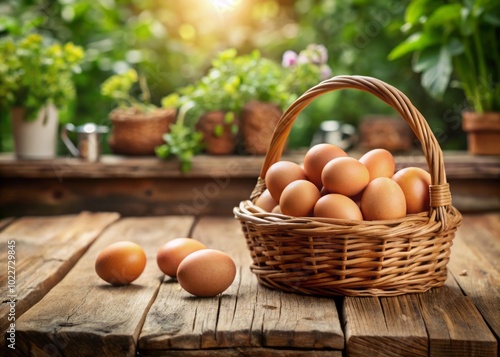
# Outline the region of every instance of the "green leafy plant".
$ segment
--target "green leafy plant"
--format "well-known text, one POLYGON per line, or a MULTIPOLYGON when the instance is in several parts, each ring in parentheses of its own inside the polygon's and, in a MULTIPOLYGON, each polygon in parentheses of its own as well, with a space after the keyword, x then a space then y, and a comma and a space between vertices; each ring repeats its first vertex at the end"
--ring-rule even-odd
MULTIPOLYGON (((245 55, 238 55, 237 50, 232 48, 221 52, 212 62, 212 66, 205 75, 193 84, 180 89, 178 92, 180 104, 192 101, 193 105, 187 116, 197 119, 206 112, 216 111, 232 112, 236 115, 240 113, 244 105, 252 100, 274 103, 282 107, 289 103, 289 92, 285 83, 286 71, 277 63, 267 58, 263 58, 258 50, 245 55)), ((171 99, 167 97, 163 102, 163 106, 171 99)))
POLYGON ((436 1, 432 0, 413 0, 406 9, 403 30, 408 37, 389 53, 389 59, 394 60, 400 58, 409 53, 413 53, 413 70, 421 75, 421 83, 431 96, 440 99, 448 88, 453 74, 458 76, 459 84, 472 108, 477 112, 496 111, 500 110, 500 47, 498 43, 500 32, 500 2, 496 0, 482 0, 478 1, 466 0, 436 1))
MULTIPOLYGON (((201 151, 201 145, 202 135, 196 131, 196 123, 204 113, 214 111, 225 111, 224 124, 230 125, 233 134, 237 134, 238 128, 235 120, 245 104, 252 100, 274 103, 282 107, 289 103, 292 94, 286 88, 285 78, 287 71, 277 63, 262 57, 258 50, 245 55, 239 55, 235 49, 228 49, 220 53, 212 62, 212 66, 205 75, 193 84, 182 88, 162 99, 162 106, 169 108, 179 108, 179 118, 176 124, 171 127, 171 132, 165 135, 165 144, 158 148, 157 155, 163 158, 176 156, 181 160, 183 169, 189 169, 192 156, 201 151)), ((215 136, 221 136, 223 132, 223 126, 218 124, 215 128, 215 136)))
MULTIPOLYGON (((180 160, 181 164, 181 171, 185 173, 191 169, 193 156, 199 153, 203 150, 203 146, 202 142, 203 138, 202 133, 194 130, 192 126, 185 124, 185 117, 186 111, 192 107, 193 103, 188 103, 183 104, 179 111, 179 114, 175 123, 170 126, 170 131, 163 136, 165 144, 156 147, 155 152, 157 156, 162 159, 167 159, 174 156, 180 160)), ((163 99, 163 107, 172 108, 179 106, 180 100, 179 96, 175 92, 173 94, 163 99)))
POLYGON ((72 77, 73 73, 81 71, 79 65, 84 57, 84 51, 82 47, 76 46, 70 42, 63 45, 56 42, 49 44, 41 35, 33 33, 19 38, 7 37, 0 42, 0 108, 8 110, 15 107, 24 107, 26 111, 26 120, 33 120, 41 107, 51 102, 60 109, 75 98, 75 89, 72 77))
POLYGON ((135 108, 142 112, 148 112, 158 108, 155 105, 151 104, 151 99, 149 90, 144 76, 139 76, 136 70, 132 68, 118 74, 112 75, 101 84, 101 94, 114 100, 115 100, 120 108, 135 108), (131 93, 132 88, 135 84, 139 84, 141 91, 139 99, 135 98, 131 93))

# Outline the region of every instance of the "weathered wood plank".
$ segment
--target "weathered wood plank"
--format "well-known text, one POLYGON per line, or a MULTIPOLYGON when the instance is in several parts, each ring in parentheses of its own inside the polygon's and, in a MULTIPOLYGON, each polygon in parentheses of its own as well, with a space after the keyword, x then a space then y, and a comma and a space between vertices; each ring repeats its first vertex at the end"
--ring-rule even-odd
POLYGON ((238 348, 224 349, 192 350, 178 350, 158 351, 154 350, 142 351, 140 355, 146 357, 154 357, 158 356, 173 357, 342 357, 342 351, 332 350, 316 350, 284 349, 279 349, 256 347, 236 347, 238 348))
MULTIPOLYGON (((192 168, 187 174, 181 173, 179 162, 175 160, 161 160, 155 157, 141 157, 141 158, 104 155, 98 163, 84 162, 77 158, 69 157, 61 157, 49 160, 23 161, 16 160, 13 154, 0 153, 0 177, 17 177, 56 178, 60 180, 77 177, 95 178, 130 177, 128 178, 149 177, 207 177, 224 176, 228 174, 232 177, 258 177, 265 156, 247 155, 230 155, 224 156, 198 155, 193 158, 192 168)), ((448 178, 500 178, 500 159, 496 156, 474 156, 464 152, 444 151, 445 168, 448 178)), ((415 166, 427 168, 427 162, 419 150, 411 153, 396 156, 396 164, 398 169, 409 166, 415 166)), ((281 159, 300 163, 303 159, 306 150, 296 150, 284 154, 281 159)), ((348 154, 354 157, 360 157, 365 151, 353 151, 348 154)))
POLYGON ((163 243, 174 237, 187 235, 194 220, 190 217, 158 217, 156 218, 129 218, 118 221, 103 233, 63 280, 55 287, 36 305, 25 313, 18 321, 17 331, 18 351, 29 356, 50 354, 56 356, 134 356, 136 351, 136 342, 146 313, 156 294, 162 279, 162 274, 156 264, 156 252, 163 243), (102 249, 112 243, 121 240, 128 240, 136 242, 142 246, 146 253, 148 260, 144 273, 129 286, 111 286, 100 279, 94 271, 95 258, 102 249))
POLYGON ((344 341, 335 303, 332 299, 307 297, 270 290, 259 285, 255 277, 249 270, 250 259, 239 223, 232 218, 202 218, 193 232, 193 237, 203 242, 209 247, 225 251, 233 257, 238 268, 238 272, 235 281, 227 291, 218 297, 209 299, 191 297, 180 289, 176 281, 169 279, 165 281, 147 317, 139 341, 139 351, 165 351, 178 349, 225 348, 258 347, 294 347, 312 349, 343 349, 344 341), (165 306, 169 307, 167 312, 165 306))
POLYGON ((11 223, 14 219, 14 217, 8 217, 0 219, 0 230, 2 229, 11 223))
POLYGON ((464 292, 474 303, 495 335, 498 340, 500 336, 500 315, 499 311, 500 305, 500 214, 489 214, 478 216, 464 216, 463 222, 455 237, 450 261, 448 266, 454 277, 464 292))
POLYGON ((425 322, 429 338, 430 353, 431 357, 463 356, 491 357, 497 356, 497 341, 469 297, 464 296, 454 278, 450 273, 444 287, 431 290, 427 293, 418 295, 420 303, 420 309, 425 322))
POLYGON ((0 178, 0 216, 5 215, 19 216, 30 215, 64 214, 79 212, 83 209, 97 211, 114 211, 126 216, 200 215, 232 215, 232 209, 243 200, 248 199, 256 183, 256 178, 207 177, 205 178, 145 178, 141 179, 127 178, 98 178, 90 180, 86 178, 68 178, 60 182, 54 178, 33 179, 29 178, 0 178))
POLYGON ((395 297, 372 298, 360 297, 346 297, 344 301, 343 312, 345 328, 347 353, 350 357, 363 356, 428 356, 428 340, 423 319, 419 314, 418 301, 415 295, 404 295, 395 297))
POLYGON ((15 315, 17 319, 37 302, 65 276, 101 232, 110 224, 120 217, 115 213, 92 213, 84 212, 77 216, 71 215, 55 217, 29 217, 19 219, 0 232, 0 243, 2 247, 0 254, 0 267, 7 269, 8 252, 7 247, 9 241, 14 242, 15 249, 15 285, 12 292, 7 289, 8 277, 3 271, 0 277, 1 295, 0 318, 0 330, 2 334, 1 345, 5 343, 4 333, 12 321, 8 321, 7 316, 10 311, 11 296, 15 299, 15 315))
POLYGON ((457 231, 456 235, 458 240, 462 241, 468 245, 467 250, 471 250, 474 254, 484 257, 487 262, 496 270, 500 273, 500 213, 473 214, 465 215, 462 224, 457 231))

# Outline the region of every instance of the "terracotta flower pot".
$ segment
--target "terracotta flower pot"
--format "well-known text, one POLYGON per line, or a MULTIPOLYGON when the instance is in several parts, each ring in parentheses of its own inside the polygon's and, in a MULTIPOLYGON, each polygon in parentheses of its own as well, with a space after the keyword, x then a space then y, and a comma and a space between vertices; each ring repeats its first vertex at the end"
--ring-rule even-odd
POLYGON ((134 108, 129 108, 125 109, 117 108, 110 113, 110 119, 112 123, 112 131, 108 139, 111 150, 116 154, 125 155, 154 155, 156 146, 164 144, 163 135, 168 132, 170 124, 174 122, 176 113, 174 109, 160 109, 147 113, 142 112, 134 108))
POLYGON ((51 159, 56 157, 57 143, 57 131, 59 122, 57 109, 53 104, 49 104, 41 108, 37 116, 34 120, 25 120, 25 108, 13 108, 11 112, 15 152, 17 159, 51 159))
POLYGON ((467 132, 468 150, 471 154, 486 155, 500 155, 500 112, 479 113, 473 112, 464 112, 462 115, 462 127, 465 132, 467 132))
POLYGON ((226 155, 234 152, 236 145, 236 133, 234 133, 233 126, 238 124, 236 117, 233 123, 225 123, 225 117, 226 113, 221 111, 206 112, 200 119, 196 127, 196 129, 203 133, 203 140, 206 152, 213 155, 226 155))
POLYGON ((251 101, 244 106, 242 113, 241 133, 243 141, 243 145, 246 152, 257 155, 262 155, 266 153, 275 128, 282 114, 282 112, 278 106, 274 104, 255 101, 251 101))

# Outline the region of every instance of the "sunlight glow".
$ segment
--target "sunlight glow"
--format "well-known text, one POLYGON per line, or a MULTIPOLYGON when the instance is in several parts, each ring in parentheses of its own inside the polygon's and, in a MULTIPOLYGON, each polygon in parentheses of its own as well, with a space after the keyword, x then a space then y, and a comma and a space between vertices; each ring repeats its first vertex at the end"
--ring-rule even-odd
POLYGON ((214 7, 220 12, 224 12, 232 10, 242 1, 240 0, 210 0, 214 7))

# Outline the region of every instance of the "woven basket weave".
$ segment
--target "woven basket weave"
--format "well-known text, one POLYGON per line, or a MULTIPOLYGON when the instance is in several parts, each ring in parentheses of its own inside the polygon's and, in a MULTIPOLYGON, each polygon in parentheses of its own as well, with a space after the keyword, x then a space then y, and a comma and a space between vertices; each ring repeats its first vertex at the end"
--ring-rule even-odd
POLYGON ((154 155, 156 146, 164 144, 163 135, 169 131, 169 127, 175 120, 176 113, 174 109, 166 108, 161 108, 152 112, 145 113, 133 108, 121 109, 123 108, 114 109, 110 114, 110 119, 112 123, 112 132, 108 139, 111 150, 116 154, 123 155, 154 155))
POLYGON ((259 178, 249 200, 242 201, 234 210, 235 217, 240 221, 253 262, 250 268, 264 286, 289 292, 328 296, 340 295, 353 296, 392 296, 410 293, 419 293, 443 285, 447 277, 447 269, 453 237, 461 221, 461 215, 451 204, 451 194, 446 178, 442 153, 438 143, 424 118, 405 95, 397 89, 375 78, 358 76, 338 76, 322 82, 302 95, 283 114, 275 130, 265 158, 259 178), (253 204, 266 188, 264 178, 270 166, 279 161, 293 122, 304 108, 317 97, 330 91, 350 88, 365 91, 376 96, 394 108, 405 120, 420 141, 428 164, 431 177, 429 211, 390 221, 356 221, 340 219, 305 217, 295 217, 265 212, 253 204))

